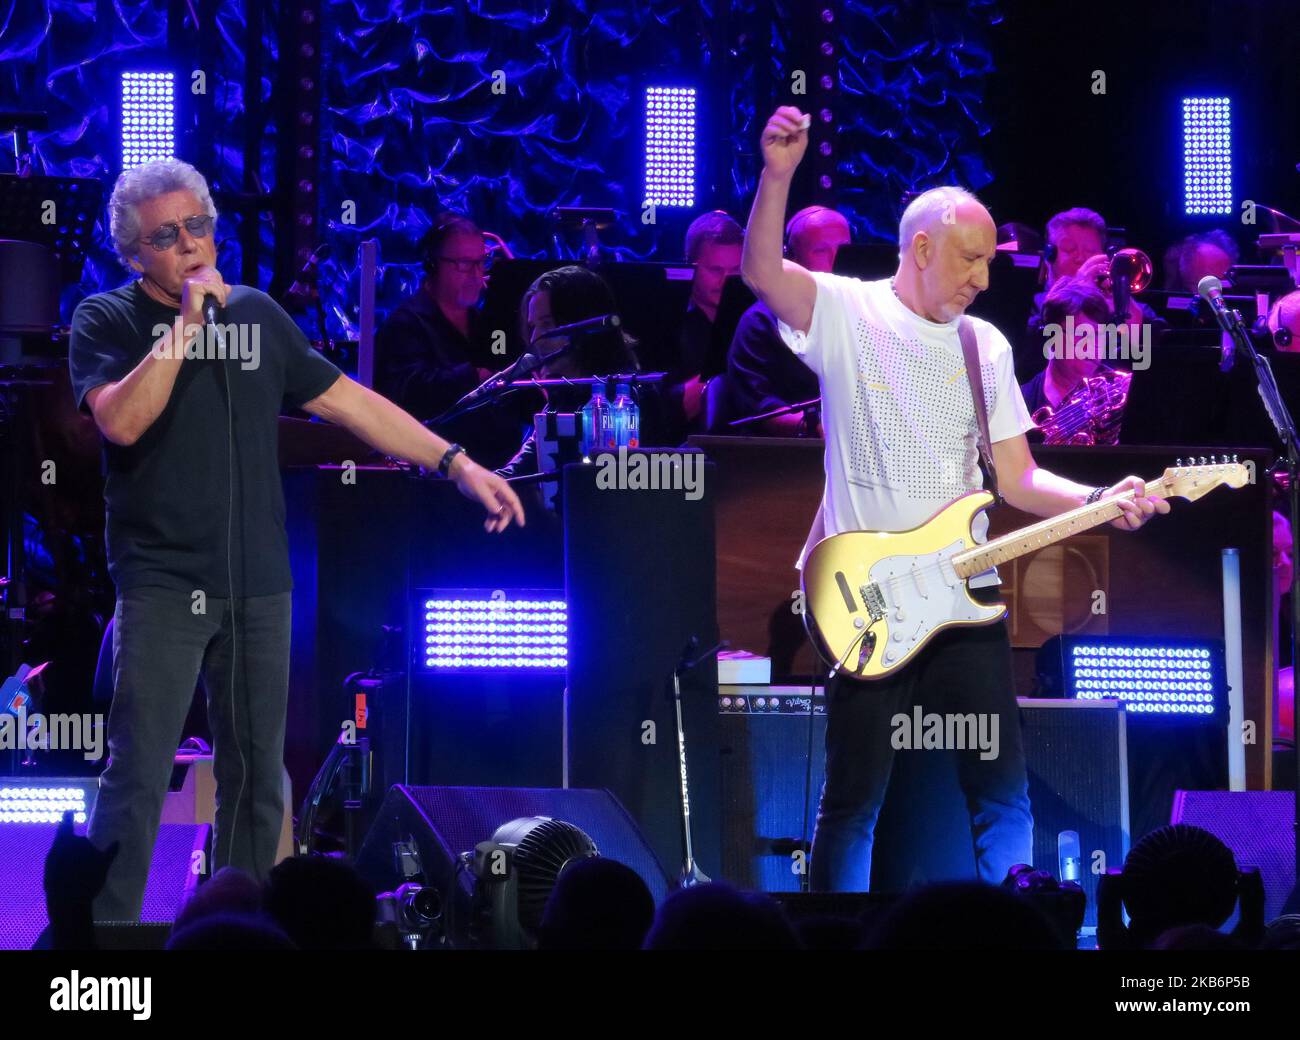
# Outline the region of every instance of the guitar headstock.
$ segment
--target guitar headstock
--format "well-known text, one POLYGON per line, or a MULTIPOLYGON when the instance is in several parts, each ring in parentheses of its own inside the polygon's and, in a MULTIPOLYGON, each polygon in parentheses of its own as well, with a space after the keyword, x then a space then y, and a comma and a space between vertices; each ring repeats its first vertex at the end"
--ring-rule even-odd
POLYGON ((1161 479, 1169 497, 1176 496, 1195 501, 1221 484, 1233 488, 1240 488, 1249 482, 1249 472, 1246 466, 1238 462, 1235 455, 1230 458, 1226 455, 1218 458, 1178 460, 1176 465, 1165 470, 1161 479))

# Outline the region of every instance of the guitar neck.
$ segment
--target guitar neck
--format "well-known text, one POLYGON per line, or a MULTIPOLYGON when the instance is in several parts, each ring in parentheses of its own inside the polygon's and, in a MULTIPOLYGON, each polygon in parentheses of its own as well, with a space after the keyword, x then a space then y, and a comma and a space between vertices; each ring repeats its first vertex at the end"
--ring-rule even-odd
MULTIPOLYGON (((1133 500, 1132 490, 1121 495, 1099 501, 1041 521, 960 553, 953 557, 953 564, 958 575, 964 579, 977 575, 995 566, 1043 548, 1074 535, 1119 518, 1125 512, 1117 503, 1122 500, 1133 500)), ((1171 493, 1162 478, 1146 484, 1147 498, 1166 498, 1171 493)))

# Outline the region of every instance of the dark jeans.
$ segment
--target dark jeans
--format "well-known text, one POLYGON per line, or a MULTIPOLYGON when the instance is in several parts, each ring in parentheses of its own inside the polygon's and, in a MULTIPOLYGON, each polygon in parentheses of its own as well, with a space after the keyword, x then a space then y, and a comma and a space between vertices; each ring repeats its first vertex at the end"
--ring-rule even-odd
POLYGON ((207 598, 205 613, 195 614, 188 592, 154 587, 127 590, 118 597, 114 621, 114 694, 108 721, 109 762, 100 778, 100 787, 87 834, 101 850, 116 841, 121 846, 94 909, 95 920, 138 920, 152 854, 177 747, 200 673, 207 693, 207 711, 213 737, 217 808, 210 872, 232 864, 262 881, 274 863, 283 821, 282 775, 289 664, 291 593, 236 599, 233 626, 230 599, 207 598))
POLYGON ((867 891, 869 887, 873 833, 886 792, 894 757, 894 717, 901 713, 910 718, 916 705, 926 714, 998 713, 998 755, 985 761, 977 748, 958 752, 959 779, 970 811, 973 846, 980 879, 999 884, 1012 864, 1032 862, 1032 830, 1025 760, 1012 674, 1010 647, 1004 622, 996 625, 953 629, 939 635, 915 660, 890 678, 868 683, 836 677, 827 683, 826 776, 820 802, 811 859, 811 888, 826 891, 867 891))

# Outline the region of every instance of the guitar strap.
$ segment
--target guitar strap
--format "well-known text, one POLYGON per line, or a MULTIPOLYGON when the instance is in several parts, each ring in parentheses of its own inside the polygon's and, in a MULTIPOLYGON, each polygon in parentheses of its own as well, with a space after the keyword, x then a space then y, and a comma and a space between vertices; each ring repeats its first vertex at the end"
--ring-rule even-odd
POLYGON ((978 425, 979 436, 978 441, 980 453, 996 504, 1000 504, 1004 501, 999 490, 997 476, 992 456, 986 400, 978 349, 977 335, 972 321, 963 315, 959 323, 958 331, 978 425))

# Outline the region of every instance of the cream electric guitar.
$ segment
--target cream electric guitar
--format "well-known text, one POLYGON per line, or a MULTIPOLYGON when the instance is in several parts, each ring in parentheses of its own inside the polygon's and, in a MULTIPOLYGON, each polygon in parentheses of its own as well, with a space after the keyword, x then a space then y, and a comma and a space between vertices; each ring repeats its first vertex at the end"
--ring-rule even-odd
MULTIPOLYGON (((1120 517, 1122 511, 1113 497, 1044 520, 985 543, 975 543, 970 528, 976 514, 993 503, 993 495, 981 489, 953 501, 920 527, 904 532, 847 532, 825 538, 814 547, 804 565, 805 622, 828 663, 845 676, 867 680, 883 678, 911 661, 937 633, 953 626, 992 624, 1006 615, 1006 605, 980 603, 969 594, 967 579, 1003 563, 1120 517)), ((1248 470, 1234 458, 1168 468, 1159 479, 1145 484, 1148 497, 1197 499, 1222 484, 1238 489, 1248 482, 1248 470)))

